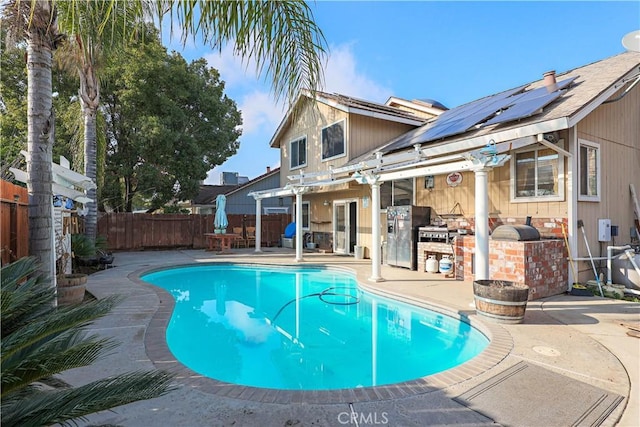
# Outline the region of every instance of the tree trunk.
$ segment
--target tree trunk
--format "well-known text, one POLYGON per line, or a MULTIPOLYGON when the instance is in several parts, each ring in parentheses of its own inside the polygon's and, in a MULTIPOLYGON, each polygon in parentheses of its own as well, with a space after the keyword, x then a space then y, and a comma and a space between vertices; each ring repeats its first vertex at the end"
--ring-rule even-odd
POLYGON ((53 226, 52 185, 52 149, 54 134, 54 119, 52 101, 52 53, 51 26, 55 26, 55 20, 51 21, 52 12, 50 3, 46 1, 33 2, 33 19, 27 35, 28 114, 27 161, 29 204, 29 237, 30 253, 39 259, 43 279, 52 283, 55 276, 55 247, 53 226), (40 23, 44 23, 45 28, 41 28, 40 23))
MULTIPOLYGON (((99 87, 95 70, 91 64, 82 67, 79 73, 81 85, 80 86, 80 98, 84 120, 84 174, 95 182, 97 182, 97 136, 96 127, 97 111, 99 104, 99 87)), ((88 210, 85 220, 85 229, 84 234, 95 244, 97 229, 97 193, 96 189, 91 189, 87 191, 87 196, 94 201, 85 204, 88 210)))

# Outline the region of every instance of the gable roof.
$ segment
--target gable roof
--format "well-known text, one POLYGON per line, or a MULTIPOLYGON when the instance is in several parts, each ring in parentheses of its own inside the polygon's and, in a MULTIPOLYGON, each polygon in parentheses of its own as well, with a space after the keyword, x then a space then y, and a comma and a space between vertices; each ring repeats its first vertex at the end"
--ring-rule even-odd
POLYGON ((230 191, 238 187, 238 185, 208 185, 204 184, 200 186, 200 190, 198 194, 194 198, 192 204, 195 205, 215 205, 215 201, 217 196, 221 194, 226 194, 230 191))
POLYGON ((297 99, 282 120, 271 139, 269 144, 273 148, 280 148, 279 141, 281 136, 291 123, 297 110, 305 100, 314 100, 337 109, 346 113, 372 117, 393 122, 403 123, 418 126, 423 124, 428 120, 409 111, 387 105, 364 100, 339 94, 332 94, 316 91, 314 95, 305 90, 297 99))
POLYGON ((280 167, 277 167, 241 185, 235 187, 225 195, 230 195, 247 188, 257 183, 258 182, 268 178, 275 175, 279 175, 280 171, 280 167))
MULTIPOLYGON (((568 128, 574 125, 627 83, 640 75, 640 53, 626 52, 621 54, 571 70, 557 75, 557 82, 573 78, 572 82, 560 96, 542 109, 539 113, 498 124, 485 124, 493 115, 462 133, 439 139, 430 139, 428 132, 442 117, 442 115, 419 128, 412 130, 350 163, 354 163, 373 157, 375 152, 389 153, 410 148, 417 144, 423 144, 423 148, 435 145, 445 145, 451 142, 474 139, 481 145, 486 144, 491 138, 498 142, 516 138, 507 136, 515 135, 514 130, 521 137, 568 128)), ((517 90, 531 91, 545 87, 542 79, 510 91, 518 94, 517 90)), ((477 101, 449 110, 451 114, 477 101)), ((480 101, 509 92, 509 90, 480 99, 480 101)))
POLYGON ((274 175, 279 174, 280 168, 278 167, 259 176, 243 184, 239 185, 201 185, 198 195, 193 200, 191 204, 201 206, 215 206, 215 201, 218 195, 222 194, 226 196, 233 194, 241 190, 251 186, 260 181, 274 175))

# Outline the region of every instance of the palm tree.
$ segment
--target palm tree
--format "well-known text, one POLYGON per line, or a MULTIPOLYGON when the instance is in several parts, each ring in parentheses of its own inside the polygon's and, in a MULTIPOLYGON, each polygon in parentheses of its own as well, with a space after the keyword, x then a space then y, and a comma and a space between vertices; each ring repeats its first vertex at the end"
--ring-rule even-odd
MULTIPOLYGON (((79 99, 82 115, 82 127, 84 175, 98 183, 97 162, 98 147, 97 122, 100 103, 100 84, 99 75, 105 58, 118 48, 126 44, 127 40, 136 33, 135 23, 125 18, 137 15, 134 2, 117 2, 112 5, 107 2, 87 2, 76 5, 76 9, 65 10, 70 3, 59 4, 62 17, 78 14, 84 17, 76 22, 61 18, 61 28, 73 34, 70 39, 56 54, 56 58, 63 68, 77 72, 80 80, 79 99), (105 20, 106 15, 109 19, 105 20)), ((97 189, 89 189, 86 194, 93 201, 86 204, 87 212, 84 223, 84 235, 95 243, 97 231, 97 189)))
POLYGON ((39 276, 34 274, 37 268, 35 258, 27 257, 1 268, 1 307, 0 318, 2 343, 0 373, 2 426, 36 426, 63 423, 99 411, 137 401, 160 396, 173 389, 171 374, 159 371, 130 373, 95 381, 79 387, 72 388, 52 376, 66 370, 89 365, 102 355, 116 346, 113 341, 86 334, 83 328, 108 313, 118 300, 113 298, 90 301, 76 306, 54 307, 55 291, 39 276), (55 387, 44 388, 43 384, 55 387))
MULTIPOLYGON (((192 36, 201 35, 204 41, 220 49, 228 42, 233 43, 236 53, 246 59, 255 59, 259 73, 270 76, 273 90, 277 98, 285 95, 291 100, 304 88, 314 90, 319 86, 322 76, 322 58, 325 51, 326 43, 321 31, 314 22, 310 7, 303 0, 275 1, 142 0, 130 1, 133 14, 121 17, 119 22, 137 22, 148 17, 147 11, 151 10, 160 23, 167 14, 172 24, 175 20, 182 30, 183 41, 192 36)), ((8 0, 3 11, 9 25, 27 45, 28 89, 28 154, 27 164, 29 200, 30 250, 41 262, 43 275, 48 278, 55 275, 54 244, 52 229, 52 174, 51 167, 54 118, 52 109, 51 76, 52 55, 62 38, 58 31, 58 7, 65 9, 60 21, 74 34, 85 14, 99 9, 84 6, 94 3, 104 3, 100 31, 101 35, 114 28, 106 24, 116 17, 118 1, 92 2, 77 0, 8 0)))

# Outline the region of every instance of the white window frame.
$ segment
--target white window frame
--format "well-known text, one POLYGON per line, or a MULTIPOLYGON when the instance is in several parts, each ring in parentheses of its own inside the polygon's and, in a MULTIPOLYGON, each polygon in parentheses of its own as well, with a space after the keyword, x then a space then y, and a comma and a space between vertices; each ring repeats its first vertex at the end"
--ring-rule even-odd
POLYGON ((289 144, 289 162, 290 170, 294 170, 302 168, 306 166, 307 164, 308 150, 308 146, 307 142, 308 140, 306 134, 290 141, 289 144), (295 166, 292 164, 293 158, 293 145, 300 142, 300 141, 304 140, 305 146, 305 159, 304 163, 299 164, 295 166))
POLYGON ((601 161, 601 149, 600 144, 590 141, 582 139, 578 139, 578 200, 580 201, 601 202, 601 184, 602 180, 601 161), (582 195, 582 161, 581 157, 582 147, 585 147, 595 149, 597 157, 596 162, 596 187, 597 195, 582 195))
POLYGON ((338 158, 347 156, 347 128, 346 119, 341 119, 326 126, 320 129, 320 141, 321 159, 323 162, 332 160, 338 158), (343 122, 343 152, 339 154, 329 157, 324 158, 324 143, 323 134, 324 130, 342 122, 343 122))
POLYGON ((541 150, 549 149, 550 148, 539 144, 537 146, 524 148, 520 150, 514 151, 510 163, 510 200, 513 203, 544 202, 549 201, 564 201, 565 197, 565 159, 563 155, 556 151, 558 155, 558 195, 525 196, 517 197, 516 194, 516 160, 517 154, 520 154, 530 152, 536 152, 535 169, 537 174, 538 167, 537 152, 541 150))

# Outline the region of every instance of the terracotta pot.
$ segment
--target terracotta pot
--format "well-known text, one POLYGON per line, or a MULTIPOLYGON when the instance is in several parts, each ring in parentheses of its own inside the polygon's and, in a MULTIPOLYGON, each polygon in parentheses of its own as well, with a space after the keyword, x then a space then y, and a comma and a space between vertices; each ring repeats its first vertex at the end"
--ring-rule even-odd
POLYGON ((494 280, 479 280, 473 282, 474 297, 477 314, 490 320, 500 323, 520 323, 523 321, 529 292, 529 287, 524 284, 506 281, 494 280))
POLYGON ((87 280, 87 274, 66 274, 56 276, 57 286, 57 297, 58 305, 69 305, 81 303, 84 299, 87 280))

